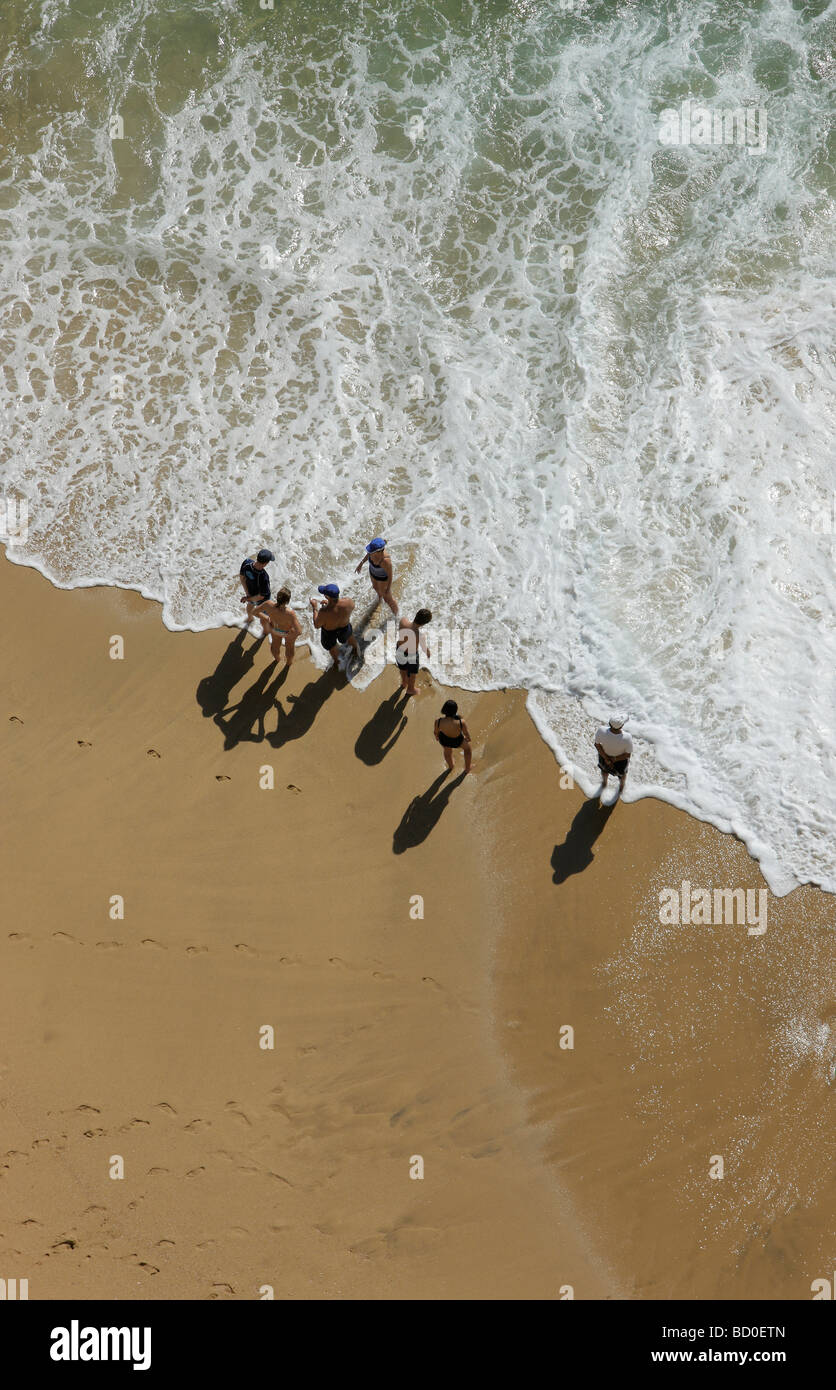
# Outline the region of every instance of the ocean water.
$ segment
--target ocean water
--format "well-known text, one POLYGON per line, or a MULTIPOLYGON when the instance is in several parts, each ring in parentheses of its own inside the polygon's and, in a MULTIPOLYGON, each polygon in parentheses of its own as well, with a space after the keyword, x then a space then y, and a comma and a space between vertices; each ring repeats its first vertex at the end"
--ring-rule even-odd
POLYGON ((6 550, 61 585, 118 584, 160 600, 168 627, 202 629, 238 618, 236 573, 243 555, 268 543, 302 613, 315 583, 336 579, 365 607, 369 582, 352 574, 367 538, 387 536, 407 609, 427 604, 451 637, 435 673, 468 688, 525 687, 537 727, 586 792, 597 786, 590 735, 614 705, 627 712, 638 745, 627 799, 654 793, 743 837, 777 893, 809 880, 835 891, 836 499, 833 459, 836 6, 826 0, 622 0, 345 3, 281 0, 3 0, 0 40, 0 491, 28 507, 28 538, 6 550), (688 100, 720 113, 744 107, 759 111, 758 143, 672 144, 660 138, 662 114, 688 100))

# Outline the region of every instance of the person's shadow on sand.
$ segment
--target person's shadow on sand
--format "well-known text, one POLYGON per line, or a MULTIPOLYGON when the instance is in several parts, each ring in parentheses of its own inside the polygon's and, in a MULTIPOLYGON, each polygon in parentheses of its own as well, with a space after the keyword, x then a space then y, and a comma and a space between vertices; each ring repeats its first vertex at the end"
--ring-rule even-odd
POLYGON ((277 694, 287 675, 288 668, 284 665, 278 673, 275 666, 267 665, 253 684, 244 693, 238 703, 214 714, 214 721, 224 734, 224 749, 228 750, 240 743, 248 741, 257 742, 266 739, 265 718, 268 712, 275 704, 277 694))
POLYGON ((464 781, 466 774, 462 772, 442 789, 442 785, 450 773, 446 772, 440 774, 426 791, 411 802, 393 835, 393 853, 398 854, 423 842, 434 828, 446 808, 453 790, 464 781))
POLYGON ((398 690, 383 701, 367 724, 362 728, 355 745, 355 755, 369 767, 380 763, 393 746, 408 723, 404 710, 406 706, 400 703, 403 691, 398 690))
POLYGON ((576 815, 563 844, 555 845, 551 858, 554 883, 560 884, 572 875, 583 871, 593 860, 592 846, 603 831, 610 816, 615 808, 615 804, 599 806, 597 796, 585 801, 576 815))
POLYGON ((243 628, 225 650, 214 672, 200 681, 196 690, 196 698, 205 718, 214 717, 223 711, 231 691, 252 668, 256 652, 260 646, 260 641, 251 641, 245 647, 246 632, 243 628))
POLYGON ((298 695, 288 695, 287 701, 291 708, 288 713, 278 704, 278 721, 275 731, 265 736, 267 741, 276 750, 294 739, 303 737, 310 729, 327 700, 337 688, 343 688, 347 683, 344 675, 332 668, 323 673, 317 680, 309 682, 298 695))

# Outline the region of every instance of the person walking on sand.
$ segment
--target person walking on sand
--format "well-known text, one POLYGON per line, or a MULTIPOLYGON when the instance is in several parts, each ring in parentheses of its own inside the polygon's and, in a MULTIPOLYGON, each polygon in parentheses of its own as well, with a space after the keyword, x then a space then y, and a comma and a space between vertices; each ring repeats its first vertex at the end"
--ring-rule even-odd
POLYGON ((350 619, 355 605, 353 599, 340 598, 340 589, 336 584, 331 583, 318 586, 318 592, 325 597, 317 607, 317 599, 311 599, 314 627, 320 631, 322 647, 330 653, 333 666, 336 667, 338 660, 337 643, 349 645, 359 658, 360 652, 357 640, 354 636, 350 619))
POLYGON ((408 697, 416 695, 415 679, 419 670, 420 648, 429 657, 431 652, 426 645, 420 629, 432 620, 432 614, 430 610, 423 608, 417 611, 412 621, 400 617, 395 659, 401 676, 401 688, 408 697))
POLYGON ((379 600, 383 599, 397 618, 399 612, 398 605, 392 594, 393 568, 391 559, 385 550, 386 544, 385 539, 378 537, 369 542, 365 548, 366 553, 356 567, 355 573, 359 573, 365 563, 368 562, 370 580, 379 600))
POLYGON ((290 590, 284 586, 278 591, 274 600, 267 600, 259 608, 258 615, 265 633, 270 639, 271 652, 275 663, 279 661, 283 640, 285 645, 285 665, 289 667, 294 659, 296 641, 302 632, 302 626, 296 613, 287 606, 291 596, 290 590))
POLYGON ((618 714, 610 717, 608 727, 602 725, 597 729, 594 740, 595 746, 598 753, 598 765, 602 775, 602 783, 599 796, 599 804, 603 804, 603 797, 610 775, 616 776, 620 782, 615 800, 623 793, 630 757, 633 751, 633 741, 630 735, 623 732, 623 726, 627 718, 618 714))
POLYGON ((276 558, 269 549, 261 548, 256 557, 246 557, 240 568, 239 577, 244 593, 240 601, 247 604, 245 627, 249 626, 256 611, 265 601, 269 600, 271 592, 269 575, 266 566, 276 558))
POLYGON ((459 714, 456 700, 447 700, 442 707, 441 716, 434 721, 434 736, 444 751, 444 758, 448 771, 453 771, 453 749, 462 748, 464 756, 464 774, 471 773, 472 748, 469 730, 459 714))

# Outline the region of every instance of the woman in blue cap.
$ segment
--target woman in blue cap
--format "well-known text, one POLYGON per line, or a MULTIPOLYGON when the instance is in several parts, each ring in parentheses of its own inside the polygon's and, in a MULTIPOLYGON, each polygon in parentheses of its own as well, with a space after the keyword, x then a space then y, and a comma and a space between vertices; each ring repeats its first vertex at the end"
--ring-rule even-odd
POLYGON ((386 540, 378 537, 369 542, 365 548, 365 553, 354 572, 359 573, 363 565, 368 562, 370 579, 378 598, 386 602, 394 615, 398 616, 398 605, 391 593, 393 574, 392 562, 385 549, 386 540))

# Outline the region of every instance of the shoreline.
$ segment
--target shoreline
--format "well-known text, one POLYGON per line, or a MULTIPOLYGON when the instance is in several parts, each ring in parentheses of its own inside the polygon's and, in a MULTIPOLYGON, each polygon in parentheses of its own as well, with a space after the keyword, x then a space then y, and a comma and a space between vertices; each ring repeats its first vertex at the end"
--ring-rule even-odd
POLYGON ((9 1214, 5 1246, 32 1297, 253 1298, 269 1282, 279 1297, 556 1298, 570 1285, 576 1298, 806 1297, 833 1233, 833 1180, 818 1171, 830 1137, 836 989, 833 900, 809 887, 769 902, 769 932, 751 939, 742 928, 662 928, 651 910, 659 875, 764 886, 742 843, 650 797, 598 812, 567 786, 517 691, 476 694, 438 687, 423 670, 406 728, 387 689, 342 687, 300 654, 289 675, 276 677, 264 645, 228 629, 172 634, 133 590, 55 588, 29 566, 0 566, 7 608, 7 920, 3 1001, 11 1039, 2 1089, 11 1150, 0 1158, 9 1214), (473 733, 475 777, 444 786, 431 721, 447 694, 458 695, 473 733), (721 1151, 730 1163, 726 1186, 702 1182, 704 1160, 721 1151), (113 633, 124 636, 125 660, 108 659, 113 633), (121 1182, 107 1173, 114 1153, 126 1161, 121 1182), (576 1030, 572 1051, 557 1042, 566 1023, 576 1030), (424 1180, 408 1176, 414 1155, 424 1158, 424 1180), (275 770, 274 790, 258 787, 266 764, 275 770), (112 896, 124 899, 124 919, 109 918, 112 896), (274 1048, 259 1048, 262 1027, 274 1028, 274 1048))
MULTIPOLYGON (((769 848, 758 841, 756 835, 745 827, 736 826, 726 818, 691 803, 675 788, 653 783, 636 783, 636 767, 640 760, 640 753, 634 759, 624 799, 624 805, 635 805, 646 799, 658 801, 669 808, 740 842, 764 879, 770 894, 777 898, 787 897, 801 888, 812 888, 836 899, 836 890, 815 879, 788 882, 788 874, 769 848), (773 889, 766 876, 768 870, 788 885, 773 889)), ((432 679, 439 689, 452 690, 474 699, 482 695, 519 694, 524 700, 526 714, 553 760, 558 773, 568 773, 586 797, 591 797, 598 780, 595 753, 589 740, 589 774, 566 755, 562 745, 532 704, 539 691, 510 684, 473 688, 443 681, 434 674, 432 679)), ((63 585, 46 573, 38 562, 11 559, 5 545, 3 552, 8 562, 18 568, 33 570, 53 588, 66 593, 99 589, 134 595, 159 609, 161 626, 170 635, 234 632, 240 630, 238 623, 224 621, 208 627, 168 626, 161 616, 165 600, 132 585, 122 585, 115 581, 85 580, 63 585)), ((319 651, 313 638, 304 634, 297 645, 297 654, 307 651, 307 658, 316 669, 324 670, 312 656, 314 648, 319 651)), ((570 695, 577 708, 577 722, 588 724, 591 731, 596 720, 585 712, 581 696, 570 695)), ((379 614, 382 608, 366 609, 358 599, 364 629, 372 613, 379 614)), ((370 690, 392 663, 387 660, 382 668, 361 690, 370 690)), ((658 762, 657 746, 641 734, 636 736, 650 751, 658 762)), ((424 669, 431 673, 431 664, 424 659, 424 669)), ((662 763, 663 770, 672 771, 662 763)))

